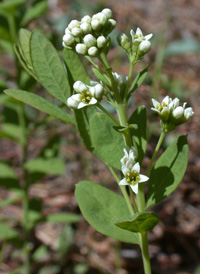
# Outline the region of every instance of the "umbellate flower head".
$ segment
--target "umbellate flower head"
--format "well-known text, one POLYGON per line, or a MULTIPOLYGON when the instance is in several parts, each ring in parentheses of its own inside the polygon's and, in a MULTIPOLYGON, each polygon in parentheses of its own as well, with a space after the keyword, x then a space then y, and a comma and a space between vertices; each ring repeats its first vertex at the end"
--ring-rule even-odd
POLYGON ((147 176, 140 174, 140 165, 139 163, 135 161, 136 157, 136 155, 134 147, 129 148, 131 149, 124 149, 124 156, 121 160, 122 168, 122 172, 124 176, 124 180, 123 178, 119 183, 119 185, 129 185, 134 193, 138 194, 138 184, 147 181, 149 178, 147 176))
POLYGON ((73 20, 70 22, 65 30, 65 34, 63 37, 63 41, 62 43, 65 48, 73 50, 79 54, 83 55, 87 55, 93 57, 97 57, 105 48, 108 44, 108 36, 110 32, 114 29, 116 25, 116 21, 112 17, 112 11, 109 9, 103 9, 102 12, 95 14, 91 17, 87 15, 82 18, 81 21, 73 20))
POLYGON ((192 107, 186 108, 186 101, 181 107, 179 104, 179 100, 180 99, 176 98, 172 100, 169 96, 166 96, 162 101, 161 103, 160 103, 154 99, 152 99, 153 106, 152 110, 158 113, 161 119, 165 124, 165 127, 167 124, 171 126, 172 129, 179 125, 184 123, 188 121, 194 114, 192 107))
POLYGON ((102 98, 104 91, 102 85, 98 84, 94 86, 89 86, 80 81, 76 81, 73 86, 76 93, 67 99, 67 105, 71 108, 75 109, 79 109, 85 107, 85 106, 94 105, 102 98))

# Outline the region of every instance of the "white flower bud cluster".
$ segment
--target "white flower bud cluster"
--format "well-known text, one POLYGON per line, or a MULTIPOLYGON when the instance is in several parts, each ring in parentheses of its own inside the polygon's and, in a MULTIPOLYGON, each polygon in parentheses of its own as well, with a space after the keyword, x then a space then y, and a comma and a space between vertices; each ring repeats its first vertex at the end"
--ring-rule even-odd
POLYGON ((154 99, 152 99, 153 106, 152 110, 158 113, 161 119, 164 123, 170 123, 176 126, 177 126, 186 122, 194 115, 193 109, 191 107, 185 108, 187 103, 184 103, 183 106, 179 106, 179 100, 180 99, 176 98, 173 100, 168 96, 166 96, 162 101, 161 103, 160 103, 154 99))
POLYGON ((108 40, 108 34, 114 29, 116 25, 116 21, 112 17, 112 11, 107 8, 91 17, 87 15, 82 18, 81 21, 76 20, 72 20, 68 26, 65 30, 65 33, 63 37, 63 46, 69 49, 73 49, 79 54, 84 55, 88 55, 92 57, 98 56, 107 44, 108 40))
POLYGON ((131 41, 127 35, 123 33, 118 39, 118 42, 121 47, 127 52, 130 57, 131 55, 134 59, 139 58, 140 58, 144 55, 149 52, 151 48, 151 44, 149 40, 150 40, 153 35, 154 34, 149 34, 145 36, 143 34, 140 28, 137 28, 136 33, 132 30, 130 31, 131 39, 131 41))
POLYGON ((77 93, 68 98, 67 103, 68 107, 75 109, 79 109, 89 105, 94 105, 103 98, 104 90, 101 84, 99 84, 99 83, 94 86, 89 86, 80 81, 76 81, 73 86, 73 87, 75 91, 77 93))
POLYGON ((114 79, 117 85, 117 87, 118 85, 120 89, 126 87, 127 81, 128 81, 128 77, 124 74, 119 75, 118 73, 114 72, 112 72, 114 79))

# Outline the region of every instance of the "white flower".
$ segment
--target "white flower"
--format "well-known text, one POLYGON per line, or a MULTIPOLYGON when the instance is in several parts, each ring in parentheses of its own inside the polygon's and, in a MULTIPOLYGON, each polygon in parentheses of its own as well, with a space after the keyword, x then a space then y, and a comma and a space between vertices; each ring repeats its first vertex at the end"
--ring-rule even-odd
POLYGON ((81 23, 89 23, 90 24, 92 19, 91 18, 91 17, 87 15, 85 16, 81 19, 81 23))
POLYGON ((80 22, 77 20, 72 20, 68 26, 68 29, 71 31, 73 28, 78 27, 80 26, 80 22))
POLYGON ((97 103, 97 100, 101 99, 103 95, 104 91, 102 86, 99 84, 95 85, 97 86, 91 87, 89 86, 80 81, 76 81, 73 86, 73 87, 76 92, 77 93, 68 98, 67 103, 68 106, 74 109, 79 109, 89 105, 93 105, 97 103))
POLYGON ((136 163, 136 154, 135 149, 134 147, 130 147, 132 148, 123 149, 124 153, 124 157, 120 160, 122 167, 122 172, 125 173, 131 170, 132 166, 136 163))
POLYGON ((184 116, 187 122, 187 119, 188 121, 190 117, 191 118, 194 114, 194 112, 192 108, 190 107, 189 107, 185 109, 184 112, 184 116))
POLYGON ((93 30, 98 31, 100 30, 102 26, 99 20, 97 19, 92 19, 91 24, 91 25, 93 29, 93 30))
POLYGON ((102 26, 104 26, 106 23, 108 19, 106 15, 105 14, 105 13, 100 12, 96 14, 96 18, 98 19, 102 26))
POLYGON ((184 107, 180 106, 179 106, 175 108, 172 113, 173 118, 177 120, 181 120, 183 118, 184 114, 184 107))
POLYGON ((74 27, 71 31, 72 35, 76 37, 77 37, 77 38, 82 36, 82 29, 78 27, 74 27))
POLYGON ((132 41, 133 43, 135 42, 139 42, 146 41, 150 40, 153 35, 152 33, 145 36, 143 34, 140 28, 138 27, 136 31, 136 32, 135 34, 133 30, 130 31, 130 33, 132 37, 132 41))
POLYGON ((149 52, 151 48, 151 43, 147 40, 145 40, 141 42, 139 46, 139 51, 143 54, 145 54, 149 52))
POLYGON ((87 51, 87 47, 84 45, 86 44, 78 43, 75 48, 75 49, 77 53, 82 55, 86 55, 87 51))
POLYGON ((91 46, 88 50, 88 55, 93 56, 91 57, 95 57, 98 56, 99 52, 98 48, 94 46, 92 48, 91 46))
POLYGON ((131 167, 131 169, 122 170, 123 174, 124 174, 125 178, 120 181, 119 184, 120 185, 129 185, 134 193, 137 194, 138 192, 138 184, 147 181, 149 178, 147 176, 140 174, 140 166, 138 162, 131 167))
POLYGON ((91 34, 87 34, 83 39, 84 43, 86 46, 86 47, 90 48, 88 47, 96 46, 97 42, 96 38, 92 35, 91 34))
POLYGON ((154 99, 152 99, 152 102, 154 107, 152 108, 151 109, 159 114, 159 115, 163 121, 166 121, 168 119, 172 105, 173 105, 172 99, 168 96, 166 96, 162 101, 161 103, 160 103, 154 99))

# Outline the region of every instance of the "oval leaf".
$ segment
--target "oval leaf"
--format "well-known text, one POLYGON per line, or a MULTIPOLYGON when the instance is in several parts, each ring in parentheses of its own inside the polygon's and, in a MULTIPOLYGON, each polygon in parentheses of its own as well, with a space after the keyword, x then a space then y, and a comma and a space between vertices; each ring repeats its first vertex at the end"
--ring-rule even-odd
POLYGON ((96 230, 105 235, 113 238, 123 242, 130 243, 139 244, 139 238, 138 234, 129 231, 125 231, 115 225, 116 221, 129 214, 129 212, 125 200, 119 195, 101 186, 90 181, 82 181, 76 185, 75 194, 78 203, 82 213, 85 218, 96 230))
POLYGON ((47 113, 56 118, 68 123, 75 125, 75 121, 73 117, 65 112, 65 111, 55 105, 41 97, 32 93, 27 92, 22 90, 16 90, 8 89, 3 92, 10 96, 14 97, 14 98, 23 102, 43 112, 47 113))
POLYGON ((123 229, 134 232, 143 232, 152 230, 158 222, 159 221, 159 217, 156 214, 147 212, 139 212, 132 216, 131 216, 124 218, 115 224, 117 226, 123 229))
POLYGON ((65 171, 65 164, 61 159, 57 158, 43 159, 45 158, 38 158, 29 161, 25 163, 25 168, 30 172, 37 172, 45 174, 59 175, 64 173, 65 171))
POLYGON ((148 186, 147 199, 147 208, 158 203, 168 196, 177 188, 181 181, 186 170, 188 158, 188 153, 187 136, 180 136, 172 143, 160 157, 157 161, 151 173, 149 182, 148 186))
POLYGON ((42 33, 36 30, 32 33, 30 42, 31 54, 31 58, 34 70, 36 73, 40 83, 45 87, 47 91, 59 100, 66 104, 67 99, 70 95, 70 87, 68 82, 67 77, 60 59, 55 49, 51 43, 42 33))
POLYGON ((115 124, 108 116, 103 113, 98 112, 91 118, 90 129, 92 143, 94 146, 94 152, 93 152, 96 156, 109 165, 110 165, 118 169, 121 169, 121 165, 120 160, 123 156, 123 148, 125 147, 123 138, 122 134, 118 132, 113 128, 115 124))

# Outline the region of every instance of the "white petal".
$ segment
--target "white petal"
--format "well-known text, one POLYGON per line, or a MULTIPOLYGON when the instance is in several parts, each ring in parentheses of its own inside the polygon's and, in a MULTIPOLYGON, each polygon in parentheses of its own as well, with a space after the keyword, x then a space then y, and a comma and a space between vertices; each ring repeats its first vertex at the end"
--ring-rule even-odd
POLYGON ((89 105, 82 102, 80 102, 79 106, 78 104, 78 109, 82 108, 86 106, 87 106, 89 105))
POLYGON ((122 172, 124 175, 125 177, 127 173, 131 171, 130 170, 126 165, 122 165, 122 169, 121 167, 122 172))
POLYGON ((93 105, 97 103, 97 101, 93 96, 89 103, 89 105, 93 105))
POLYGON ((81 94, 75 94, 71 96, 72 99, 80 102, 81 101, 80 96, 81 98, 81 94))
POLYGON ((164 103, 168 105, 169 103, 169 96, 166 96, 162 101, 162 103, 164 103))
POLYGON ((153 108, 150 109, 158 113, 159 113, 161 112, 157 110, 159 109, 153 108))
POLYGON ((74 88, 76 92, 81 93, 83 92, 81 91, 87 90, 87 88, 85 84, 80 81, 76 81, 73 86, 73 88, 74 88))
POLYGON ((140 28, 138 27, 136 31, 136 35, 140 35, 143 36, 143 34, 140 28))
POLYGON ((138 161, 133 167, 131 171, 133 171, 133 170, 137 172, 138 173, 140 173, 140 165, 138 161))
POLYGON ((152 33, 145 36, 145 40, 147 40, 152 39, 150 38, 154 35, 152 34, 152 33))
POLYGON ((137 194, 138 192, 138 184, 134 185, 130 185, 131 188, 134 193, 137 194))
POLYGON ((183 106, 184 110, 187 104, 187 102, 184 102, 183 106))
POLYGON ((141 183, 149 180, 149 177, 148 177, 144 175, 140 174, 140 178, 139 183, 141 183))
POLYGON ((159 102, 152 98, 152 102, 154 107, 155 107, 156 109, 159 104, 159 102))
POLYGON ((88 85, 89 89, 89 90, 92 96, 94 97, 95 93, 95 87, 89 87, 88 85))
POLYGON ((126 181, 125 177, 124 179, 122 179, 119 183, 119 185, 129 185, 126 181))
POLYGON ((173 103, 173 107, 175 108, 179 106, 179 100, 180 99, 176 98, 172 101, 173 103))

